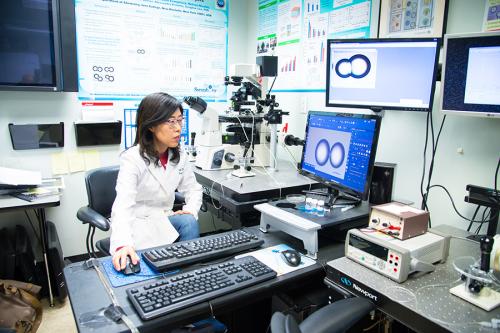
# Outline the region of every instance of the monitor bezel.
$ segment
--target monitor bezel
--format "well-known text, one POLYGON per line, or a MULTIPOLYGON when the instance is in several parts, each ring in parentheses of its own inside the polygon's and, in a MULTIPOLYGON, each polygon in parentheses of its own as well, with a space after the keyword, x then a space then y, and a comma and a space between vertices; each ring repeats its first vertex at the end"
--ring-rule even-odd
POLYGON ((381 124, 381 117, 377 115, 373 115, 353 113, 318 111, 309 111, 307 117, 304 140, 307 142, 309 126, 311 115, 323 116, 344 117, 363 119, 372 119, 376 120, 372 145, 372 153, 371 153, 363 192, 360 192, 333 181, 327 180, 308 171, 303 169, 302 168, 305 156, 305 142, 302 151, 301 160, 298 168, 299 174, 303 175, 320 183, 328 187, 350 195, 361 200, 368 200, 370 185, 373 174, 374 167, 379 135, 381 124))
POLYGON ((450 115, 469 116, 487 118, 500 118, 500 112, 496 113, 476 111, 459 110, 443 109, 444 97, 444 92, 446 80, 446 69, 447 55, 448 43, 449 39, 464 39, 468 38, 481 37, 489 37, 496 36, 500 37, 500 31, 492 31, 490 32, 460 33, 454 34, 446 34, 444 37, 442 65, 442 68, 439 107, 442 113, 446 115, 450 115))
POLYGON ((51 11, 52 39, 51 51, 54 53, 52 58, 54 65, 52 72, 54 80, 51 84, 28 84, 0 83, 0 91, 36 91, 55 92, 62 91, 62 71, 61 48, 61 40, 60 21, 59 2, 62 0, 50 0, 51 11))
POLYGON ((338 107, 364 109, 369 109, 376 112, 384 110, 411 111, 424 112, 432 112, 434 100, 436 80, 437 76, 439 59, 439 55, 441 43, 441 39, 436 37, 428 37, 424 38, 381 38, 359 39, 327 39, 327 60, 325 68, 326 72, 326 101, 325 105, 328 107, 338 107), (329 71, 331 56, 331 44, 338 43, 407 43, 409 42, 420 42, 424 43, 431 42, 436 42, 436 52, 434 61, 433 76, 431 85, 431 93, 429 101, 429 106, 425 108, 415 107, 404 107, 380 104, 374 105, 357 104, 335 103, 330 103, 330 69, 329 71))

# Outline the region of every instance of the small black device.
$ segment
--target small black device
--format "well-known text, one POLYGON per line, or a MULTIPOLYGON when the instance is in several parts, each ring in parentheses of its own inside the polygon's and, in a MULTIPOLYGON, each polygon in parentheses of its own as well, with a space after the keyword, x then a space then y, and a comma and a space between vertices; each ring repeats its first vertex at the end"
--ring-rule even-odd
POLYGON ((76 142, 77 146, 115 145, 121 143, 122 123, 121 121, 117 121, 113 122, 89 123, 75 123, 75 128, 76 142))
POLYGON ((120 271, 124 274, 127 275, 129 275, 139 273, 141 270, 140 262, 138 260, 137 264, 133 264, 132 260, 130 256, 131 255, 127 255, 126 260, 126 265, 124 269, 120 271))
POLYGON ((278 57, 276 56, 257 56, 256 59, 256 64, 260 66, 260 75, 266 77, 276 77, 278 74, 278 57))
POLYGON ((396 164, 392 163, 375 162, 374 167, 372 178, 370 186, 369 202, 372 204, 381 204, 388 203, 392 201, 392 195, 396 164))
POLYGON ((295 250, 291 249, 290 250, 286 250, 281 252, 281 255, 284 260, 289 266, 296 267, 301 264, 301 256, 299 252, 295 250))
POLYGON ((265 242, 256 236, 244 230, 234 230, 228 232, 207 236, 192 240, 178 242, 164 246, 153 248, 143 252, 142 256, 148 265, 152 267, 157 271, 161 272, 199 262, 212 260, 241 252, 253 248, 260 246, 265 242))
POLYGON ((13 149, 16 150, 39 149, 44 148, 59 148, 64 147, 64 122, 52 124, 23 124, 17 125, 11 123, 8 125, 13 149))
POLYGON ((126 290, 128 297, 141 319, 148 320, 200 303, 205 302, 229 293, 257 284, 275 277, 277 273, 253 257, 245 257, 211 265, 195 270, 184 271, 176 274, 154 280, 126 290))
MULTIPOLYGON (((469 184, 465 186, 469 194, 463 199, 467 202, 481 206, 488 207, 490 208, 490 214, 487 231, 487 235, 492 237, 496 236, 498 224, 500 217, 500 191, 490 188, 469 184)), ((482 235, 471 235, 466 238, 472 239, 476 241, 480 241, 482 235)))

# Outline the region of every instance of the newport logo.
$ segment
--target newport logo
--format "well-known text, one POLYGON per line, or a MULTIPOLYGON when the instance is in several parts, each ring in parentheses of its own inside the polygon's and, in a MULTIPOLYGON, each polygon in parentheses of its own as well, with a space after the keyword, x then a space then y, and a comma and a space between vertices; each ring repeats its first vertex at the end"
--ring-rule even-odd
POLYGON ((375 301, 379 300, 378 299, 378 296, 376 296, 369 292, 363 289, 355 284, 353 284, 352 287, 357 291, 364 295, 364 296, 369 298, 375 301))
POLYGON ((352 283, 349 279, 345 277, 341 277, 340 282, 341 280, 341 283, 347 286, 352 286, 352 283))

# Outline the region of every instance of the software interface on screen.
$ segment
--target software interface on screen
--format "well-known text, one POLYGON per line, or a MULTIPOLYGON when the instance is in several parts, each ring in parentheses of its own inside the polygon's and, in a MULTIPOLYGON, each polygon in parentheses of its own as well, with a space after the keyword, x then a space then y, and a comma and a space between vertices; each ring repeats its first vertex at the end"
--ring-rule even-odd
POLYGON ((443 102, 442 109, 445 111, 462 111, 472 114, 490 113, 500 115, 500 34, 488 36, 462 37, 453 37, 447 39, 443 88, 443 102))
POLYGON ((308 123, 306 131, 306 137, 301 165, 302 170, 306 171, 329 182, 337 183, 343 187, 362 193, 364 192, 369 172, 370 158, 375 152, 374 142, 376 133, 376 119, 344 117, 344 116, 310 113, 308 119, 308 123))
POLYGON ((427 39, 418 41, 348 41, 330 41, 329 46, 329 66, 327 72, 328 79, 327 86, 327 105, 346 105, 375 107, 379 106, 412 109, 427 109, 432 102, 438 46, 438 40, 427 39))

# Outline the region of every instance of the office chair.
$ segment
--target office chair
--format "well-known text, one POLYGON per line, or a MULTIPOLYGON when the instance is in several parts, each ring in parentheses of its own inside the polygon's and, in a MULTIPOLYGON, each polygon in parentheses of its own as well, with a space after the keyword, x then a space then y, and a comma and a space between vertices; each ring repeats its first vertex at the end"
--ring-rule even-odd
POLYGON ((313 313, 300 324, 297 323, 293 316, 284 314, 280 312, 275 312, 271 319, 271 333, 337 333, 344 332, 351 327, 363 317, 374 309, 374 305, 367 299, 363 297, 354 297, 337 301, 322 308, 313 313))
MULTIPOLYGON (((116 183, 119 170, 119 166, 110 166, 95 169, 88 171, 85 176, 85 180, 88 199, 88 206, 82 207, 77 211, 77 218, 84 224, 89 224, 86 240, 86 246, 89 257, 96 257, 94 245, 94 236, 96 228, 107 232, 110 228, 109 219, 111 215, 111 211, 116 195, 116 183)), ((98 241, 95 244, 98 250, 106 256, 110 255, 110 238, 108 237, 98 241)), ((184 202, 184 198, 180 193, 176 192, 173 210, 182 209, 184 202)))

